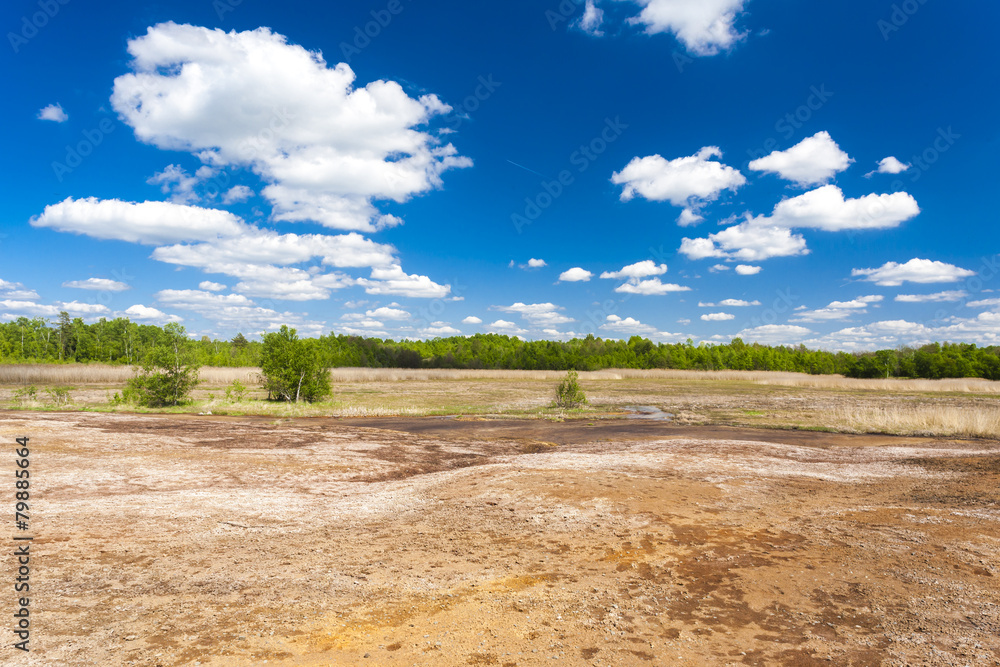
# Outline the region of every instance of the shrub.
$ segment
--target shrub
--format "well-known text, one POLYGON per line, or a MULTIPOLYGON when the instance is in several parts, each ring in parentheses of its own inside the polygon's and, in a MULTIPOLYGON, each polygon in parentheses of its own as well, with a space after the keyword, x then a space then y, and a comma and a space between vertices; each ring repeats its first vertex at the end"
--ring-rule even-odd
POLYGON ((578 382, 578 373, 575 371, 569 371, 566 377, 558 386, 556 392, 556 406, 564 408, 574 408, 587 403, 587 400, 578 382))
POLYGON ((33 385, 28 385, 18 390, 13 393, 13 398, 18 401, 25 402, 35 401, 37 398, 37 388, 33 385))
POLYGON ((46 389, 46 392, 49 396, 51 401, 54 406, 62 406, 66 405, 70 402, 69 387, 51 387, 46 389))
POLYGON ((129 381, 123 396, 125 400, 132 398, 140 405, 148 407, 159 407, 179 404, 188 399, 188 394, 198 383, 198 367, 193 361, 189 346, 190 341, 186 338, 184 327, 172 323, 166 325, 163 338, 147 355, 141 367, 129 381))
POLYGON ((234 380, 225 390, 225 400, 232 403, 241 402, 247 398, 249 389, 238 380, 234 380))
POLYGON ((305 401, 314 402, 331 393, 329 366, 320 361, 320 357, 316 348, 316 341, 298 339, 296 330, 283 325, 279 332, 265 334, 263 338, 261 372, 262 383, 267 390, 269 399, 293 402, 305 401))

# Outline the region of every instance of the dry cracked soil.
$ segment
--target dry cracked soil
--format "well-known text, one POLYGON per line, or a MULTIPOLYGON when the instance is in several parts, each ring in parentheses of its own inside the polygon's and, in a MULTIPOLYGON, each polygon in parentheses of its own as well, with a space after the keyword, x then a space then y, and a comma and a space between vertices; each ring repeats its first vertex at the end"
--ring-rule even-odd
MULTIPOLYGON (((274 419, 10 411, 0 414, 2 438, 30 437, 32 479, 32 651, 27 657, 4 645, 5 664, 72 665, 553 665, 1000 665, 1000 442, 698 427, 643 420, 337 419, 274 419)), ((4 469, 13 469, 12 446, 4 469)))

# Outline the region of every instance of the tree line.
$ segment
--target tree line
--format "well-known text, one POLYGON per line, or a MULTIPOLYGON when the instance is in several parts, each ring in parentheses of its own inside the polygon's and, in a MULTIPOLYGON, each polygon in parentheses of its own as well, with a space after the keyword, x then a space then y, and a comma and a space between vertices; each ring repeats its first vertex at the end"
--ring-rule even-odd
MULTIPOLYGON (((976 377, 1000 381, 1000 347, 959 343, 942 343, 858 353, 813 350, 802 346, 773 346, 746 343, 737 337, 727 344, 696 343, 656 343, 636 335, 627 340, 588 337, 569 341, 525 340, 498 334, 480 334, 423 340, 395 340, 331 334, 301 341, 305 348, 324 367, 503 369, 585 371, 609 368, 706 370, 762 370, 844 375, 861 378, 951 378, 976 377)), ((138 365, 157 350, 176 341, 176 330, 136 323, 124 318, 86 323, 63 312, 54 324, 42 318, 21 318, 0 324, 0 363, 96 362, 138 365)), ((262 366, 265 342, 250 340, 241 333, 229 340, 214 340, 207 337, 189 341, 186 348, 197 366, 262 366)))

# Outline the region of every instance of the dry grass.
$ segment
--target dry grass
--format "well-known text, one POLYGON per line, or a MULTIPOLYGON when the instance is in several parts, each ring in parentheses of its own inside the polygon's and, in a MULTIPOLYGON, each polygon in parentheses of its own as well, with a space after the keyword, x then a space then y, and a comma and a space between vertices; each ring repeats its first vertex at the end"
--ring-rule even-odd
MULTIPOLYGON (((58 386, 94 384, 99 385, 116 385, 123 384, 134 375, 134 367, 126 365, 88 364, 0 364, 0 385, 54 385, 58 386)), ((210 385, 226 385, 236 380, 246 383, 253 381, 253 375, 259 372, 258 368, 203 367, 200 372, 201 381, 210 385)))
POLYGON ((860 406, 840 406, 833 414, 834 422, 830 426, 840 431, 850 431, 868 433, 887 433, 905 435, 941 435, 994 438, 1000 437, 1000 408, 991 407, 923 405, 913 406, 883 406, 864 405, 860 406))
MULTIPOLYGON (((762 371, 706 371, 610 369, 580 373, 580 381, 641 380, 675 380, 713 382, 736 382, 774 386, 878 392, 942 392, 1000 394, 1000 382, 972 378, 937 380, 881 379, 856 379, 835 375, 812 375, 797 373, 762 371)), ((336 368, 330 372, 334 383, 463 381, 475 380, 556 381, 566 376, 563 371, 336 368)), ((0 385, 107 385, 124 384, 133 374, 133 367, 98 364, 0 364, 0 385)), ((204 386, 225 386, 237 379, 245 384, 254 383, 260 368, 203 367, 199 373, 204 386)))

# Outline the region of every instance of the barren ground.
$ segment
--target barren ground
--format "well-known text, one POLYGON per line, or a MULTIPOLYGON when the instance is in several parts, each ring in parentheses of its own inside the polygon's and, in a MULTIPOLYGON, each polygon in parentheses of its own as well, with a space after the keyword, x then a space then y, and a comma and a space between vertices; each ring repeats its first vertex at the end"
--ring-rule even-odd
MULTIPOLYGON (((685 426, 643 419, 521 420, 417 418, 295 419, 0 411, 0 438, 31 437, 33 544, 31 665, 552 665, 1000 665, 1000 442, 685 426)), ((30 664, 7 645, 1 651, 7 664, 30 664)))

